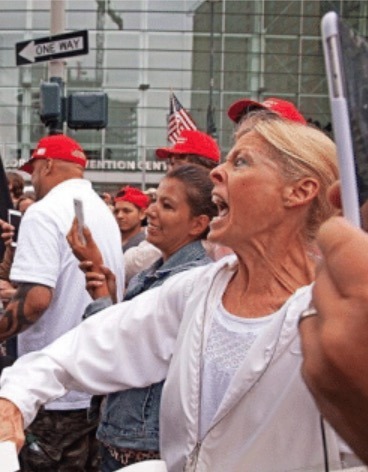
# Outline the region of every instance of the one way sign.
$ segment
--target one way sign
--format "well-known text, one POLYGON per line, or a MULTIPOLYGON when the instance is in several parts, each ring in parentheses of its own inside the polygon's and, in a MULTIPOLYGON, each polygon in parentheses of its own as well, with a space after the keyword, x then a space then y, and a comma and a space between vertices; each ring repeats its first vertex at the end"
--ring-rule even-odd
POLYGON ((16 65, 22 65, 29 64, 80 55, 87 54, 89 50, 88 39, 88 30, 81 30, 83 31, 78 31, 20 42, 16 44, 16 65))

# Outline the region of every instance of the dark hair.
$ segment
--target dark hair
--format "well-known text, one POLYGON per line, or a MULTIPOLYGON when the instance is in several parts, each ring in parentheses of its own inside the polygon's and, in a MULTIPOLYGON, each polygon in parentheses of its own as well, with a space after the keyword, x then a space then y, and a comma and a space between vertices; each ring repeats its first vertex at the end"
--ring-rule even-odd
POLYGON ((198 165, 210 170, 214 169, 218 164, 219 163, 215 161, 206 157, 194 154, 187 154, 187 159, 189 163, 198 165))
MULTIPOLYGON (((186 164, 175 168, 168 172, 164 178, 169 178, 176 179, 183 183, 186 191, 186 199, 191 211, 192 216, 207 215, 211 219, 217 215, 217 208, 212 201, 212 194, 213 184, 209 176, 209 171, 197 165, 186 164)), ((209 231, 208 227, 205 232, 200 235, 201 240, 205 238, 209 231)))
POLYGON ((25 183, 23 177, 19 174, 18 173, 10 171, 6 173, 8 184, 11 184, 12 188, 11 189, 11 193, 13 194, 14 198, 18 198, 22 195, 25 183))

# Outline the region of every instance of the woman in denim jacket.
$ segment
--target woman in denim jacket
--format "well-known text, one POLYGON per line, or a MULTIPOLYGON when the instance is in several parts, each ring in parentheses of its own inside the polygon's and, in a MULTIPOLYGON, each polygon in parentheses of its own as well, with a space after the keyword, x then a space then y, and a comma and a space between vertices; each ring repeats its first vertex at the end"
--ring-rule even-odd
MULTIPOLYGON (((216 213, 216 208, 211 201, 212 184, 206 170, 194 165, 184 165, 171 170, 160 183, 157 194, 157 201, 150 205, 146 213, 148 222, 147 231, 147 240, 161 250, 163 256, 148 268, 132 278, 127 288, 124 300, 128 300, 149 289, 159 286, 168 278, 177 273, 212 262, 200 242, 207 236, 209 222, 216 213)), ((106 472, 114 471, 124 466, 147 459, 159 458, 159 410, 163 381, 147 387, 109 394, 103 407, 97 435, 102 444, 101 451, 102 460, 101 471, 106 472)), ((87 316, 111 304, 110 297, 101 297, 88 307, 87 316)))

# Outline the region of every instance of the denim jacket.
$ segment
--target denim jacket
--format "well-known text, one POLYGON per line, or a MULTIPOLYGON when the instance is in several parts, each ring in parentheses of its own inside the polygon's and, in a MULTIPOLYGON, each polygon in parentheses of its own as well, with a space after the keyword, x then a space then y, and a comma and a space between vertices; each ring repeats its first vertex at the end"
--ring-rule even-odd
MULTIPOLYGON (((159 412, 162 388, 164 381, 147 387, 108 394, 97 433, 97 438, 104 443, 114 447, 123 448, 129 448, 137 450, 146 450, 159 451, 159 412)), ((196 241, 186 245, 174 254, 165 262, 161 259, 155 262, 151 267, 132 278, 128 286, 124 300, 128 300, 149 289, 161 285, 166 279, 175 274, 195 267, 207 264, 213 261, 207 255, 200 241, 196 241)))

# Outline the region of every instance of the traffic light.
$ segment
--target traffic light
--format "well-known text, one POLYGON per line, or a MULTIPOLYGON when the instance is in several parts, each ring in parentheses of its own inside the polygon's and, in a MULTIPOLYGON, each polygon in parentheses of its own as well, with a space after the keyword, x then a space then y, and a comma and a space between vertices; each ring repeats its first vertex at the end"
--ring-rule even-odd
POLYGON ((77 92, 69 94, 68 98, 68 116, 67 121, 69 128, 76 129, 97 129, 106 128, 108 121, 108 98, 106 93, 102 92, 77 92))
POLYGON ((59 84, 56 82, 42 82, 40 88, 40 117, 42 122, 48 127, 51 123, 58 122, 61 117, 62 109, 62 103, 61 90, 59 84))
POLYGON ((106 93, 101 91, 81 92, 77 92, 71 93, 66 99, 63 95, 63 84, 56 78, 51 78, 50 82, 42 82, 40 88, 40 101, 39 110, 41 121, 50 128, 50 133, 55 132, 62 132, 62 124, 67 120, 68 127, 72 129, 99 129, 106 128, 108 121, 108 97, 106 93))

